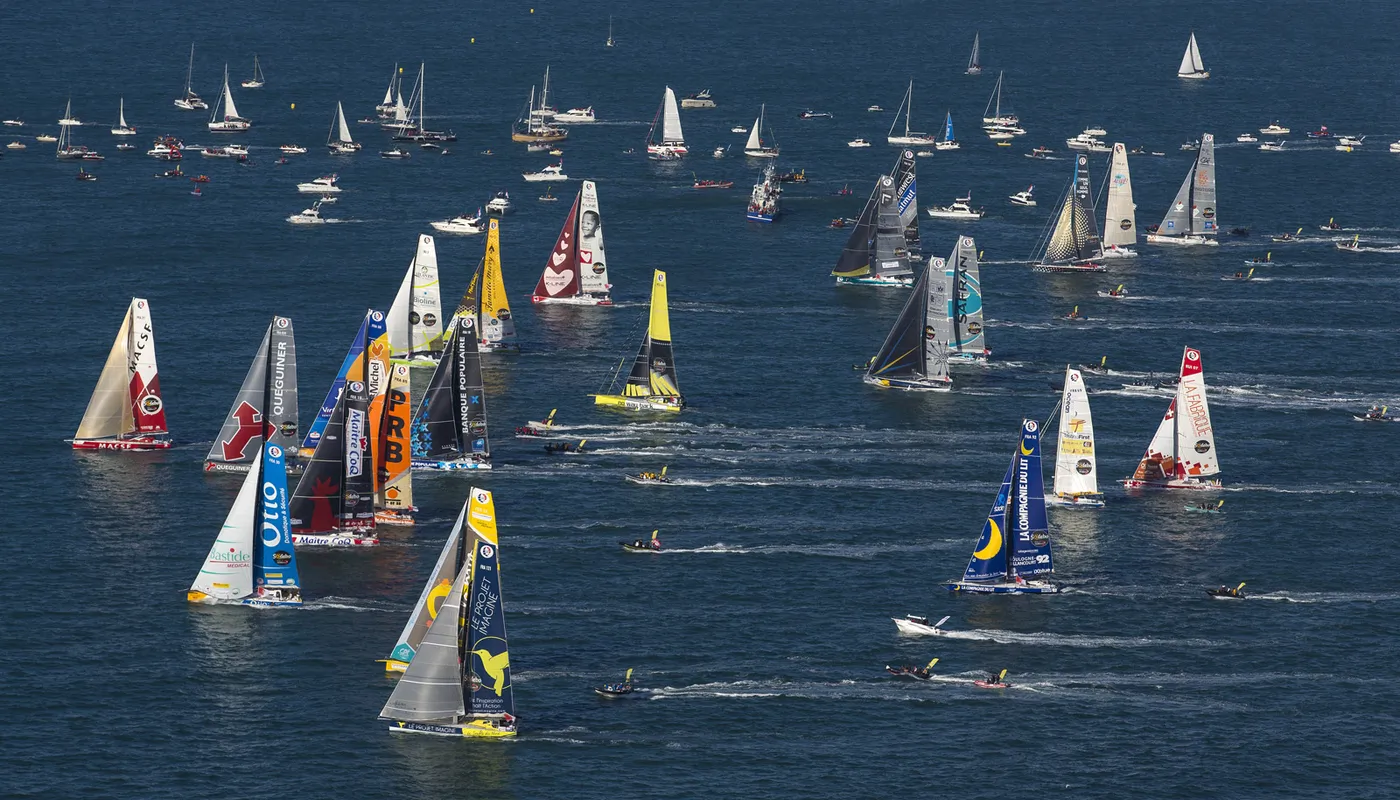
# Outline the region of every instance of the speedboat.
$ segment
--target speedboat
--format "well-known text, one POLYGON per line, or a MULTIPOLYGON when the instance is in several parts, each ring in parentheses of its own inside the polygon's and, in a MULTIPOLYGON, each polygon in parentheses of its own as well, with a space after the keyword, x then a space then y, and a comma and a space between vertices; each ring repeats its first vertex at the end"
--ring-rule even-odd
POLYGON ((932 679, 933 675, 931 671, 931 667, 938 659, 934 658, 928 667, 922 668, 915 666, 904 665, 893 667, 886 665, 885 669, 888 673, 897 678, 903 678, 921 681, 928 681, 932 679))
POLYGON ((1354 148, 1362 146, 1365 136, 1356 137, 1352 136, 1339 136, 1334 149, 1341 151, 1349 152, 1354 148))
POLYGON ((411 153, 399 147, 395 147, 385 151, 380 151, 379 155, 383 158, 388 159, 407 159, 411 157, 411 153))
POLYGON ((1221 600, 1242 600, 1247 598, 1243 590, 1245 583, 1243 582, 1236 587, 1232 588, 1223 585, 1216 589, 1205 589, 1206 593, 1214 599, 1221 600))
POLYGON ((631 542, 620 541, 619 544, 625 552, 634 553, 657 553, 662 551, 662 547, 654 532, 653 537, 649 540, 638 539, 631 542))
POLYGON ((1280 140, 1269 142, 1266 141, 1260 144, 1258 148, 1261 151, 1284 151, 1284 142, 1280 140))
POLYGON ((126 151, 135 150, 136 146, 127 142, 122 142, 117 145, 117 149, 120 151, 126 151))
POLYGON ((748 133, 748 129, 744 126, 740 125, 736 125, 731 128, 731 133, 745 134, 748 133))
POLYGON ((680 104, 682 108, 713 108, 717 106, 711 97, 710 90, 705 89, 693 95, 690 95, 682 99, 680 104))
POLYGON ((1087 372, 1091 374, 1102 375, 1107 375, 1110 371, 1106 364, 1107 356, 1103 356, 1098 364, 1081 364, 1079 369, 1083 372, 1087 372))
POLYGON ((1358 252, 1362 249, 1359 243, 1359 233, 1349 242, 1339 242, 1335 243, 1335 246, 1338 250, 1354 252, 1358 252))
POLYGON ((1103 258, 1134 258, 1139 255, 1135 250, 1121 245, 1109 245, 1105 247, 1101 256, 1103 258))
POLYGON ((332 174, 325 176, 319 177, 310 182, 297 184, 298 191, 304 193, 338 193, 343 190, 338 185, 338 174, 332 174))
POLYGON ((190 181, 194 183, 209 183, 210 179, 207 175, 201 174, 190 178, 190 181))
POLYGON ((1060 319, 1073 322, 1079 322, 1086 321, 1090 318, 1080 312, 1079 307, 1076 305, 1070 313, 1063 315, 1060 319))
POLYGON ((333 204, 338 202, 338 197, 331 195, 325 195, 320 197, 318 203, 319 201, 322 205, 329 204, 333 204))
POLYGON ((539 201, 546 202, 557 202, 558 197, 553 195, 549 187, 547 186, 545 193, 537 198, 539 201))
POLYGON ((946 616, 934 623, 930 623, 929 618, 925 616, 908 615, 903 618, 892 618, 900 633, 912 635, 946 635, 947 631, 943 630, 941 626, 949 620, 951 616, 946 616))
POLYGON ((562 160, 556 164, 547 166, 536 172, 531 172, 523 173, 522 178, 528 182, 565 181, 569 180, 569 176, 563 172, 562 160))
POLYGON ((48 143, 52 143, 57 141, 57 137, 51 135, 45 134, 40 134, 35 137, 37 142, 48 143))
POLYGON ((77 118, 73 117, 70 115, 58 120, 57 124, 64 127, 71 126, 81 126, 83 123, 77 118))
POLYGON ((440 232, 461 235, 476 235, 484 233, 487 227, 487 220, 483 217, 482 210, 478 209, 475 215, 463 214, 444 221, 434 221, 430 222, 431 227, 440 232))
POLYGON ((867 107, 867 111, 874 113, 879 113, 884 111, 883 107, 877 104, 875 105, 871 105, 867 107))
POLYGON ((555 114, 553 121, 563 123, 591 123, 596 121, 595 112, 591 106, 584 108, 572 108, 564 112, 555 114))
POLYGON ((1276 120, 1271 124, 1258 130, 1262 134, 1272 136, 1283 136, 1291 133, 1291 129, 1282 125, 1276 120))
POLYGON ((856 138, 847 142, 847 146, 853 148, 867 148, 872 146, 870 142, 861 137, 856 138))
POLYGON ((1303 229, 1301 227, 1294 233, 1285 233, 1278 235, 1271 236, 1271 241, 1278 243, 1295 242, 1300 240, 1300 235, 1303 229))
POLYGON ((0 121, 0 125, 14 127, 23 127, 25 123, 21 120, 15 119, 8 119, 0 121))
POLYGON ((1258 143, 1258 138, 1252 134, 1248 133, 1242 133, 1235 138, 1238 143, 1258 143))
POLYGON ((980 688, 984 688, 1003 689, 1010 688, 1011 684, 1007 683, 1004 679, 1008 671, 1004 669, 997 675, 992 675, 985 679, 980 679, 973 681, 974 685, 980 688))
POLYGON ((297 214, 287 217, 286 221, 293 224, 324 224, 326 221, 320 214, 319 210, 321 203, 318 199, 310 208, 305 209, 297 214))
POLYGON ((728 189, 733 187, 733 181, 722 181, 710 179, 696 179, 693 184, 693 189, 728 189))
POLYGON ((1328 138, 1333 135, 1328 130, 1327 126, 1323 125, 1316 131, 1311 131, 1306 134, 1308 138, 1328 138))
POLYGON ((1026 157, 1036 159, 1047 159, 1049 155, 1055 151, 1042 146, 1038 146, 1028 153, 1025 154, 1026 157))
POLYGON ((1326 232, 1334 232, 1342 230, 1342 226, 1335 222, 1335 218, 1329 218, 1329 222, 1325 225, 1319 226, 1319 230, 1326 232))
POLYGON ((1221 276, 1220 280, 1225 281, 1232 281, 1245 282, 1253 280, 1255 268, 1251 267, 1247 273, 1243 271, 1237 272, 1232 275, 1221 276))
POLYGON ((282 153, 290 155, 296 155, 305 154, 308 152, 307 148, 293 144, 279 146, 279 149, 282 153))
POLYGON ((916 156, 924 158, 931 157, 935 155, 934 151, 926 150, 920 150, 916 152, 916 156))
POLYGON ((1035 207, 1037 203, 1033 196, 1033 184, 1026 189, 1014 194, 1009 197, 1010 202, 1015 205, 1029 207, 1035 207))
POLYGON ((154 176, 158 178, 182 178, 186 176, 182 171, 181 167, 177 165, 174 169, 165 171, 154 176))
POLYGON ((1194 141, 1183 143, 1180 147, 1180 151, 1199 151, 1200 147, 1200 140, 1194 140, 1194 141))
POLYGON ((1388 406, 1374 406, 1374 405, 1362 415, 1353 415, 1353 419, 1357 421, 1368 422, 1393 422, 1397 418, 1387 414, 1388 406))
POLYGON ((147 151, 147 155, 161 160, 172 161, 178 161, 184 157, 180 148, 166 143, 156 143, 153 148, 147 151))
POLYGON ((1111 152, 1111 147, 1101 140, 1085 132, 1066 140, 1067 147, 1071 149, 1097 153, 1111 152))
POLYGON ((578 454, 584 452, 583 447, 585 439, 576 444, 569 442, 557 442, 549 443, 544 445, 544 451, 548 454, 552 455, 561 454, 578 454))
POLYGON ((23 143, 19 141, 12 141, 6 145, 7 149, 16 150, 22 150, 27 149, 27 146, 23 143))
POLYGON ((627 481, 641 485, 671 485, 673 482, 666 474, 668 467, 663 467, 660 473, 644 472, 636 474, 629 474, 624 477, 627 481))
POLYGON ((1394 153, 1400 153, 1400 142, 1396 142, 1389 145, 1389 152, 1394 153))
POLYGON ((808 109, 799 114, 799 119, 830 119, 834 117, 830 112, 821 112, 808 109))
POLYGON ((1130 295, 1122 284, 1115 288, 1107 291, 1101 290, 1097 290, 1097 296, 1105 298, 1118 299, 1125 299, 1130 295))
POLYGON ((563 149, 555 147, 547 151, 549 155, 556 157, 561 157, 563 154, 563 149))
POLYGON ((955 199, 949 206, 933 206, 927 210, 930 217, 944 219, 979 220, 984 216, 985 210, 981 208, 974 209, 970 206, 971 198, 971 192, 967 196, 955 199))
POLYGON ((504 215, 513 210, 513 206, 510 200, 508 192, 504 191, 500 191, 487 203, 486 210, 488 214, 504 215))

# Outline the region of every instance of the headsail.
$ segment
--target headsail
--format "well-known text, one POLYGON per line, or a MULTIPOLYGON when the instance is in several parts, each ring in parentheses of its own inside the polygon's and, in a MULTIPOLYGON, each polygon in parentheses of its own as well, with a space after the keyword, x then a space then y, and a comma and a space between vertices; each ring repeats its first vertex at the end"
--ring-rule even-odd
POLYGON ((350 133, 343 111, 343 106, 339 100, 337 106, 336 129, 336 137, 338 141, 344 144, 353 144, 353 140, 350 133))
POLYGON ((462 544, 462 535, 470 499, 463 506, 440 552, 438 559, 415 604, 412 612, 389 657, 392 670, 394 661, 403 664, 411 661, 429 629, 445 607, 445 600, 451 591, 454 577, 461 571, 466 559, 466 552, 462 544))
POLYGON ((470 575, 469 563, 457 573, 432 625, 425 633, 417 650, 380 713, 381 718, 406 722, 458 721, 465 712, 461 650, 461 634, 464 591, 470 575))
POLYGON ((1013 455, 993 505, 988 515, 965 572, 963 580, 976 581, 996 580, 1008 576, 1009 552, 1007 517, 1007 506, 1010 501, 1011 489, 1018 462, 1018 455, 1013 455))
POLYGON ((1126 149, 1122 143, 1115 143, 1113 148, 1104 226, 1103 242, 1104 246, 1129 246, 1136 244, 1135 207, 1133 200, 1131 182, 1126 149))
POLYGON ((969 74, 978 74, 981 72, 980 55, 980 31, 975 34, 968 66, 966 72, 969 74))
POLYGON ((75 437, 79 440, 123 437, 133 435, 162 434, 168 432, 160 390, 149 302, 142 298, 132 298, 75 437))
POLYGON ((953 357, 962 359, 985 360, 989 353, 985 341, 982 289, 980 285, 980 272, 978 256, 974 238, 960 237, 945 269, 945 279, 951 287, 952 312, 950 316, 949 348, 953 357))
POLYGON ((266 434, 267 438, 294 454, 298 449, 298 402, 296 352, 291 319, 278 316, 270 323, 226 418, 206 458, 206 469, 234 468, 240 470, 253 462, 266 434))
POLYGON ((1067 367, 1061 402, 1053 489, 1055 496, 1071 498, 1082 495, 1098 495, 1098 489, 1093 425, 1087 391, 1079 370, 1067 367))
POLYGON ((445 461, 467 460, 489 461, 490 453, 480 359, 474 321, 471 316, 457 316, 454 320, 449 349, 440 361, 424 394, 411 426, 411 446, 414 459, 429 459, 445 461))
POLYGON ((895 379, 950 384, 948 369, 948 343, 951 332, 947 311, 951 280, 945 273, 945 261, 941 258, 931 257, 925 269, 921 272, 905 305, 882 345, 867 367, 867 378, 878 381, 895 379))
POLYGON ((837 277, 857 277, 870 274, 872 259, 872 244, 875 232, 875 220, 877 208, 883 193, 878 181, 856 221, 831 274, 837 277))
POLYGON ((1218 232, 1213 134, 1202 134, 1200 148, 1196 160, 1186 176, 1172 204, 1158 227, 1157 236, 1215 236, 1218 232))
POLYGON ((392 356, 397 359, 437 359, 444 347, 438 266, 434 238, 428 235, 419 235, 415 255, 406 272, 387 316, 386 324, 392 356))
POLYGON ((319 408, 317 416, 308 430, 300 449, 300 456, 307 457, 312 455, 343 391, 347 374, 363 358, 367 341, 372 341, 385 333, 385 318, 381 312, 372 312, 366 316, 357 332, 325 399, 319 408))
POLYGON ((260 474, 264 448, 259 448, 247 475, 217 537, 191 587, 191 599, 198 599, 194 592, 219 600, 236 600, 251 595, 253 590, 253 576, 255 517, 258 512, 258 498, 261 481, 260 474))
POLYGON ((752 150, 755 151, 762 149, 762 142, 760 128, 762 121, 762 113, 760 116, 756 117, 749 133, 745 146, 746 151, 752 150))
POLYGON ((1087 156, 1079 153, 1076 157, 1076 172, 1069 190, 1066 194, 1055 227, 1046 244, 1046 251, 1041 261, 1041 265, 1071 265, 1102 256, 1102 244, 1098 233, 1091 199, 1087 156))
POLYGON ((1193 31, 1190 36, 1180 64, 1178 70, 1178 76, 1192 76, 1206 71, 1203 64, 1196 38, 1193 31))
POLYGON ((286 594, 299 589, 299 576, 289 522, 284 447, 267 441, 260 447, 220 532, 210 550, 189 592, 189 600, 237 601, 270 588, 280 590, 283 600, 291 599, 286 594))

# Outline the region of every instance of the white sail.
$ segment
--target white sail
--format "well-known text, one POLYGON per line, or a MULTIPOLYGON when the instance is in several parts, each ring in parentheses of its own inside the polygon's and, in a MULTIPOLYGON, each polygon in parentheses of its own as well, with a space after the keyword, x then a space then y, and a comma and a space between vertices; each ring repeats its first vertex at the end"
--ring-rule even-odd
POLYGON ((1177 411, 1175 452, 1179 463, 1178 474, 1187 477, 1202 477, 1218 474, 1220 470, 1206 394, 1206 385, 1199 351, 1187 346, 1184 353, 1175 404, 1177 411))
POLYGON ((662 144, 684 145, 684 140, 675 93, 668 85, 665 90, 662 132, 662 144))
POLYGON ((119 122, 118 127, 125 130, 128 126, 124 116, 124 98, 119 98, 119 122))
POLYGON ((582 183, 581 192, 579 231, 577 242, 581 289, 583 293, 606 294, 610 292, 603 232, 596 183, 587 180, 582 183))
POLYGON ((1092 419, 1087 392, 1079 370, 1067 367, 1060 409, 1058 440, 1054 477, 1054 494, 1061 497, 1071 497, 1087 494, 1098 494, 1095 448, 1092 419))
POLYGON ((1178 76, 1191 76, 1205 71, 1196 38, 1192 32, 1178 70, 1178 76))
POLYGON ((234 600, 252 595, 253 589, 254 524, 261 478, 262 450, 259 446, 258 452, 220 531, 191 587, 193 591, 198 591, 218 600, 234 600))
POLYGON ((760 129, 762 118, 762 114, 755 119, 744 148, 747 150, 760 150, 762 147, 760 129))
POLYGON ((1119 246, 1132 245, 1136 243, 1135 205, 1133 201, 1131 182, 1126 150, 1122 143, 1115 143, 1113 147, 1103 238, 1103 245, 1108 246, 1119 246))
POLYGON ((392 357, 442 350, 443 332, 438 268, 434 238, 428 235, 420 235, 416 253, 405 274, 386 320, 392 357))
POLYGON ((391 79, 388 85, 383 99, 381 105, 386 108, 392 106, 394 101, 394 92, 398 76, 398 65, 396 64, 394 70, 391 74, 391 79))
POLYGON ((130 382, 129 346, 134 300, 124 318, 81 422, 75 435, 79 439, 110 438, 134 431, 134 419, 127 389, 130 382))
POLYGON ((225 69, 222 100, 223 106, 223 116, 225 119, 236 118, 240 117, 234 102, 229 85, 228 76, 228 69, 226 64, 225 69))
POLYGON ((343 143, 348 144, 354 144, 343 112, 343 105, 338 100, 337 107, 338 140, 343 143))

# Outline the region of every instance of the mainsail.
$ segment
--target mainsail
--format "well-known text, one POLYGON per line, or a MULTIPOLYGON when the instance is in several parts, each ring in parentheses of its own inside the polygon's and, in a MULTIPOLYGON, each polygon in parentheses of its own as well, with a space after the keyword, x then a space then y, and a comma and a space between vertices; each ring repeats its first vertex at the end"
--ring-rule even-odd
POLYGON ((420 234, 415 255, 405 274, 387 317, 386 324, 393 358, 417 365, 427 365, 435 362, 443 350, 442 315, 437 258, 433 236, 420 234))
POLYGON ((1158 227, 1156 236, 1172 238, 1189 237, 1214 237, 1218 234, 1213 134, 1202 134, 1200 149, 1195 162, 1187 175, 1166 215, 1158 227))
POLYGON ((1202 60, 1196 38, 1193 31, 1190 36, 1178 70, 1179 77, 1193 77, 1201 73, 1206 73, 1202 60))
POLYGON ((371 430, 375 433, 376 440, 373 450, 376 460, 375 505, 380 523, 411 524, 412 518, 408 515, 414 510, 411 469, 410 424, 411 417, 410 370, 409 365, 396 363, 390 368, 386 390, 371 398, 370 409, 371 430))
POLYGON ((980 32, 977 32, 974 37, 974 41, 971 52, 966 73, 974 75, 980 74, 981 70, 980 57, 980 32))
POLYGON ((156 435, 168 433, 160 389, 149 303, 144 298, 132 298, 74 439, 74 448, 87 448, 107 446, 124 448, 123 441, 138 439, 147 447, 169 447, 169 441, 151 439, 156 435))
POLYGON ((385 333, 385 321, 382 313, 374 312, 366 316, 359 328, 322 404, 301 445, 300 456, 307 457, 312 455, 325 428, 344 389, 346 378, 351 368, 363 358, 367 341, 372 340, 385 333))
POLYGON ((882 278, 895 278, 912 275, 908 250, 899 210, 900 202, 893 179, 883 175, 877 186, 878 206, 873 244, 872 264, 875 275, 882 278))
POLYGON ((576 197, 557 240, 532 295, 532 301, 538 303, 552 299, 578 296, 581 287, 576 246, 577 217, 582 193, 576 197))
POLYGON ((590 302, 602 305, 611 305, 602 226, 596 184, 592 181, 584 181, 532 295, 532 302, 539 303, 558 301, 590 302))
POLYGON ((1133 200, 1131 182, 1126 150, 1122 143, 1115 143, 1113 148, 1103 236, 1103 245, 1115 247, 1136 245, 1135 206, 1133 200))
POLYGON ((880 349, 867 366, 866 381, 883 386, 940 389, 952 387, 948 369, 948 345, 952 331, 947 310, 952 285, 951 278, 945 274, 945 261, 941 258, 932 257, 915 283, 911 294, 880 349))
POLYGON ((1053 561, 1045 503, 1041 462, 1039 424, 1033 420, 1023 420, 1020 439, 961 582, 949 583, 949 588, 957 590, 977 590, 963 582, 982 582, 999 581, 1008 585, 1008 589, 1021 590, 1022 578, 1053 572, 1053 561))
POLYGON ((1103 251, 1093 211, 1086 154, 1077 154, 1075 175, 1062 203, 1055 226, 1046 243, 1046 249, 1040 261, 1040 267, 1073 267, 1102 256, 1103 251))
POLYGON ((432 468, 442 464, 449 469, 455 464, 489 469, 490 453, 481 367, 474 319, 469 316, 455 316, 448 350, 440 360, 411 424, 411 446, 414 466, 432 468))
POLYGON ((664 92, 661 139, 661 144, 666 145, 684 146, 685 142, 681 125, 675 92, 667 85, 664 92))
POLYGON ((424 587, 414 606, 410 616, 387 660, 386 671, 402 671, 413 658, 427 633, 445 607, 445 600, 451 591, 454 577, 461 572, 467 556, 462 535, 470 501, 464 503, 424 587))
POLYGON ((583 294, 591 295, 602 304, 611 304, 610 291, 612 287, 608 279, 607 262, 597 188, 594 181, 584 180, 581 189, 577 258, 583 294))
POLYGON ((1184 350, 1177 392, 1132 477, 1128 481, 1129 485, 1170 485, 1186 486, 1203 484, 1202 479, 1220 473, 1219 464, 1208 406, 1201 356, 1198 350, 1187 346, 1184 350))
POLYGON ((205 470, 244 471, 254 461, 266 434, 266 438, 293 454, 297 453, 298 433, 298 400, 296 352, 291 319, 277 316, 269 325, 221 429, 205 459, 205 470))
POLYGON ((985 342, 983 303, 978 256, 974 238, 965 236, 960 238, 945 268, 946 285, 954 287, 949 299, 950 357, 960 361, 985 361, 990 352, 985 342))
POLYGON ((1088 396, 1079 370, 1066 367, 1065 382, 1059 412, 1059 424, 1054 479, 1054 494, 1060 498, 1071 499, 1083 496, 1099 496, 1093 426, 1088 396))

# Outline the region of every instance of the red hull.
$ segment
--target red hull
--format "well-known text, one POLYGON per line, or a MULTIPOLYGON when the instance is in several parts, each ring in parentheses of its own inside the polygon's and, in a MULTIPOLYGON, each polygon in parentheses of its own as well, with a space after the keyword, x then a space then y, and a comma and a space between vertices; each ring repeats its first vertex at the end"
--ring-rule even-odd
POLYGON ((72 441, 72 449, 83 450, 160 450, 172 448, 173 444, 170 440, 140 437, 138 438, 111 440, 88 440, 76 439, 72 441))

